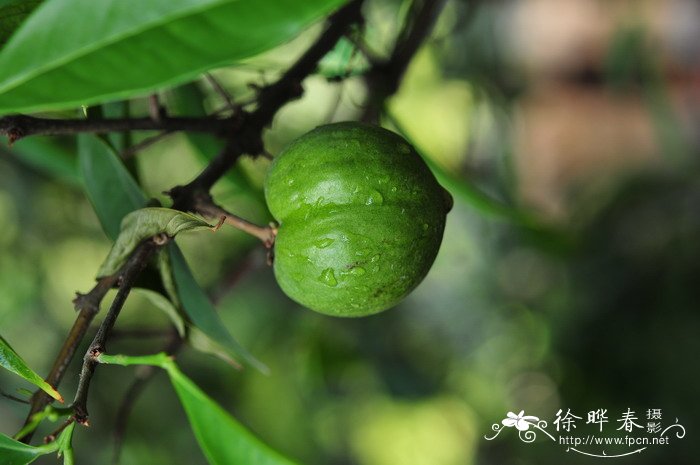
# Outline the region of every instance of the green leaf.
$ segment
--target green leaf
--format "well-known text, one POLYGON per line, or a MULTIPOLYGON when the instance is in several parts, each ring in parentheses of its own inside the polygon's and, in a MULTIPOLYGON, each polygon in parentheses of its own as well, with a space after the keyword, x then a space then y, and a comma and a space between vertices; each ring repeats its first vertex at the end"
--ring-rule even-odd
POLYGON ((41 0, 12 0, 0 2, 0 46, 5 44, 9 38, 19 26, 34 10, 41 2, 41 0))
POLYGON ((236 341, 223 324, 216 310, 205 293, 195 280, 179 248, 170 246, 169 249, 174 279, 183 308, 193 324, 209 337, 227 350, 234 356, 240 357, 262 372, 268 372, 267 367, 259 361, 236 341))
POLYGON ((108 256, 98 271, 97 277, 101 278, 116 273, 125 262, 139 243, 148 238, 160 234, 165 234, 171 238, 184 231, 203 229, 211 229, 215 227, 200 218, 188 213, 166 208, 143 208, 127 214, 122 220, 120 232, 108 256))
POLYGON ((62 403, 64 398, 50 385, 42 378, 27 366, 20 356, 16 353, 5 339, 0 336, 0 366, 18 375, 41 389, 55 399, 62 403))
POLYGON ((353 43, 349 39, 342 37, 335 46, 318 64, 318 73, 329 79, 342 78, 361 74, 369 69, 370 63, 363 54, 359 52, 353 43))
POLYGON ((54 452, 58 449, 58 443, 53 442, 42 446, 34 447, 17 441, 5 435, 0 433, 0 465, 23 465, 31 463, 39 456, 54 452))
POLYGON ((136 294, 140 294, 146 298, 155 306, 164 312, 168 317, 177 330, 179 335, 184 338, 186 335, 186 331, 184 319, 179 313, 176 308, 170 300, 159 293, 148 289, 140 288, 133 288, 131 292, 136 294))
POLYGON ((74 151, 67 150, 57 143, 55 138, 36 136, 21 139, 13 145, 11 151, 17 158, 26 163, 49 175, 60 179, 73 186, 81 186, 81 178, 78 169, 77 158, 74 151))
POLYGON ((264 465, 293 465, 293 462, 271 449, 232 417, 202 391, 178 369, 177 365, 173 362, 166 366, 170 379, 183 406, 198 442, 209 463, 213 465, 245 464, 264 465))
POLYGON ((52 0, 41 5, 14 34, 0 55, 0 113, 22 112, 73 107, 135 96, 165 86, 186 82, 206 70, 230 64, 262 52, 292 38, 309 25, 342 4, 344 0, 159 0, 100 0, 52 0))
POLYGON ((130 212, 144 206, 147 200, 139 187, 128 172, 119 158, 107 144, 97 137, 87 134, 81 134, 78 139, 79 164, 85 187, 86 192, 105 231, 110 238, 115 239, 119 236, 121 221, 130 212))
MULTIPOLYGON (((167 295, 176 308, 181 308, 182 306, 177 291, 172 271, 172 267, 168 248, 164 249, 159 249, 157 257, 157 265, 163 286, 167 295)), ((175 244, 174 247, 178 247, 175 244)))

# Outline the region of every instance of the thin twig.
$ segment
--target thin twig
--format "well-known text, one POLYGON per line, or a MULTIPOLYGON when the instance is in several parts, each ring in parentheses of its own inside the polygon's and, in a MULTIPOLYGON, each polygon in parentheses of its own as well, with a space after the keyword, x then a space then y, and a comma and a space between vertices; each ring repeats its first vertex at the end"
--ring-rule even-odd
POLYGON ((75 421, 74 417, 70 417, 64 422, 58 428, 48 435, 44 437, 43 442, 46 444, 55 441, 59 434, 75 421))
POLYGON ((158 123, 160 123, 166 116, 165 108, 161 105, 160 100, 158 94, 151 94, 148 99, 149 103, 149 114, 152 120, 158 123))
MULTIPOLYGON (((78 346, 83 339, 92 321, 99 310, 100 304, 106 294, 116 283, 118 279, 118 274, 101 278, 93 288, 86 294, 77 293, 76 297, 73 301, 78 314, 74 323, 55 360, 51 370, 45 381, 56 388, 61 382, 78 346)), ((24 424, 26 425, 30 422, 33 415, 43 410, 52 400, 44 391, 39 390, 32 396, 31 407, 24 424)), ((28 443, 33 435, 33 431, 21 438, 20 441, 28 443)))
POLYGON ((239 107, 234 101, 231 95, 211 73, 205 73, 205 77, 212 87, 214 91, 222 97, 226 103, 226 107, 227 109, 235 112, 238 111, 239 107))
POLYGON ((27 399, 23 399, 8 393, 1 391, 0 392, 0 396, 2 396, 13 401, 20 403, 26 404, 30 404, 31 403, 27 399))
POLYGON ((122 269, 119 274, 119 289, 109 309, 85 355, 82 369, 80 375, 78 388, 73 403, 75 421, 85 426, 89 424, 88 417, 87 400, 89 388, 97 363, 96 358, 105 351, 106 342, 121 310, 134 284, 136 278, 145 267, 152 256, 159 247, 154 241, 150 239, 141 243, 136 249, 122 269))
POLYGON ((126 160, 137 154, 137 153, 166 138, 175 133, 171 131, 163 131, 153 136, 146 138, 122 151, 120 155, 122 159, 126 160))
POLYGON ((277 233, 277 229, 271 225, 263 227, 248 221, 228 211, 216 204, 209 194, 203 194, 196 197, 192 210, 208 218, 224 218, 224 223, 260 239, 267 248, 270 248, 274 242, 275 237, 277 233))

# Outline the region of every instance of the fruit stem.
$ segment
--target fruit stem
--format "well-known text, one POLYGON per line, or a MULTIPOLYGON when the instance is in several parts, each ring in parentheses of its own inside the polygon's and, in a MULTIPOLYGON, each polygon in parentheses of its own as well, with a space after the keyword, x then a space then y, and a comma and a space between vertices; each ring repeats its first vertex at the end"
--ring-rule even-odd
POLYGON ((232 213, 213 203, 210 199, 199 199, 196 203, 196 210, 201 214, 208 217, 223 219, 223 223, 227 224, 235 228, 260 239, 266 248, 270 249, 274 243, 277 232, 277 228, 275 224, 271 223, 267 226, 263 227, 253 223, 232 213))

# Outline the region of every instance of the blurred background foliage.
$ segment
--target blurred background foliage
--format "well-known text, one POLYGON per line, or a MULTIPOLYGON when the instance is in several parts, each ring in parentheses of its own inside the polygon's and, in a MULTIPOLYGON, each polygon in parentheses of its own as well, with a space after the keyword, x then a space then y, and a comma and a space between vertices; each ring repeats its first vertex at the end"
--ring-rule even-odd
MULTIPOLYGON (((245 424, 276 449, 306 464, 417 465, 588 463, 590 459, 545 442, 524 445, 511 430, 492 442, 483 439, 508 411, 523 411, 551 422, 560 407, 585 417, 587 410, 608 408, 612 435, 616 420, 629 406, 641 417, 648 408, 663 408, 665 425, 679 418, 689 436, 635 455, 635 464, 691 463, 697 452, 698 386, 700 254, 700 181, 697 158, 700 139, 700 5, 693 0, 535 0, 469 1, 448 0, 433 34, 412 61, 398 93, 387 103, 387 111, 443 176, 456 198, 440 253, 427 279, 398 307, 377 316, 354 320, 328 318, 297 306, 280 292, 260 246, 236 230, 187 235, 177 238, 200 283, 209 290, 231 332, 272 370, 267 376, 250 369, 237 371, 218 360, 187 349, 178 357, 185 372, 245 424), (476 188, 529 222, 518 222, 498 209, 477 209, 472 197, 460 193, 476 188)), ((71 302, 75 291, 87 291, 110 245, 80 187, 72 138, 34 138, 3 148, 0 163, 0 325, 4 336, 38 373, 46 372, 74 317, 71 302)), ((342 42, 305 84, 305 96, 280 110, 266 136, 266 149, 273 155, 295 137, 325 122, 359 118, 366 93, 361 73, 368 64, 350 42, 342 42)), ((162 373, 143 392, 129 421, 122 463, 205 463, 175 396, 162 373)), ((183 135, 172 135, 140 153, 129 163, 148 194, 165 202, 163 190, 191 179, 213 154, 198 152, 202 145, 183 135)), ((92 427, 74 438, 79 463, 108 462, 116 410, 135 373, 132 368, 106 367, 97 373, 91 393, 92 427)), ((270 82, 314 39, 318 26, 291 42, 241 65, 212 73, 240 102, 254 96, 250 83, 270 82)), ((135 294, 123 312, 109 352, 146 353, 161 349, 169 322, 147 299, 135 294), (154 328, 151 338, 131 332, 154 328)), ((260 189, 269 160, 242 159, 238 175, 217 183, 213 196, 229 210, 260 224, 270 220, 260 189)), ((373 0, 366 5, 365 47, 380 56, 388 54, 406 11, 403 1, 373 0)), ((27 406, 4 400, 0 404, 0 430, 12 435, 24 419, 27 406)), ((209 112, 225 104, 205 79, 196 83, 209 112)), ((0 384, 6 394, 28 387, 3 371, 0 384)), ((74 392, 79 364, 73 364, 60 391, 74 392)), ((146 114, 146 101, 130 101, 130 114, 146 114)), ((162 94, 172 111, 177 107, 167 91, 162 94)))

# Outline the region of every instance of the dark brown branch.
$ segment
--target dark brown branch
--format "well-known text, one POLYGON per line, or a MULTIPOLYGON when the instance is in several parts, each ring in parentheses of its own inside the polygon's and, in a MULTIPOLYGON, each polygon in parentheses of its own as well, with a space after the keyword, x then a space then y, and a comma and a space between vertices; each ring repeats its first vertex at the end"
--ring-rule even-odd
MULTIPOLYGON (((100 279, 88 294, 82 294, 78 293, 73 302, 78 313, 75 321, 55 360, 51 370, 45 381, 55 387, 61 382, 78 346, 83 339, 94 317, 99 311, 100 304, 106 294, 116 284, 119 274, 100 279)), ((32 397, 30 411, 25 421, 25 427, 33 415, 43 410, 52 400, 44 391, 39 390, 32 397)), ((34 434, 30 433, 19 439, 28 443, 34 434)))
POLYGON ((85 355, 82 369, 80 375, 78 388, 73 402, 74 416, 77 422, 84 425, 88 425, 88 418, 87 401, 89 386, 97 364, 96 358, 105 351, 106 342, 124 304, 132 288, 137 277, 146 266, 153 255, 159 247, 164 244, 162 240, 156 243, 152 238, 139 245, 119 273, 118 291, 109 309, 85 355))
POLYGON ((368 89, 367 106, 362 121, 373 122, 378 121, 379 112, 385 100, 397 91, 408 65, 429 34, 446 1, 447 0, 414 0, 405 25, 398 37, 393 50, 388 60, 376 63, 365 76, 365 81, 368 89))
POLYGON ((152 117, 134 118, 92 119, 58 119, 40 118, 24 115, 11 115, 0 118, 0 134, 7 135, 11 143, 28 136, 37 135, 60 135, 84 133, 103 133, 139 130, 155 130, 171 132, 180 131, 186 131, 210 133, 221 136, 225 135, 231 123, 229 119, 224 119, 212 117, 163 117, 156 121, 152 117))
POLYGON ((318 61, 335 46, 336 42, 342 37, 350 26, 361 19, 362 0, 356 0, 349 3, 331 16, 326 29, 317 40, 289 69, 277 82, 264 87, 259 91, 256 110, 251 113, 242 113, 240 124, 233 127, 226 147, 195 179, 188 184, 171 190, 170 194, 174 201, 173 208, 188 211, 193 209, 192 200, 197 192, 207 192, 236 162, 242 154, 256 155, 264 152, 262 132, 272 121, 275 114, 287 103, 300 97, 303 93, 302 81, 316 70, 318 61))

